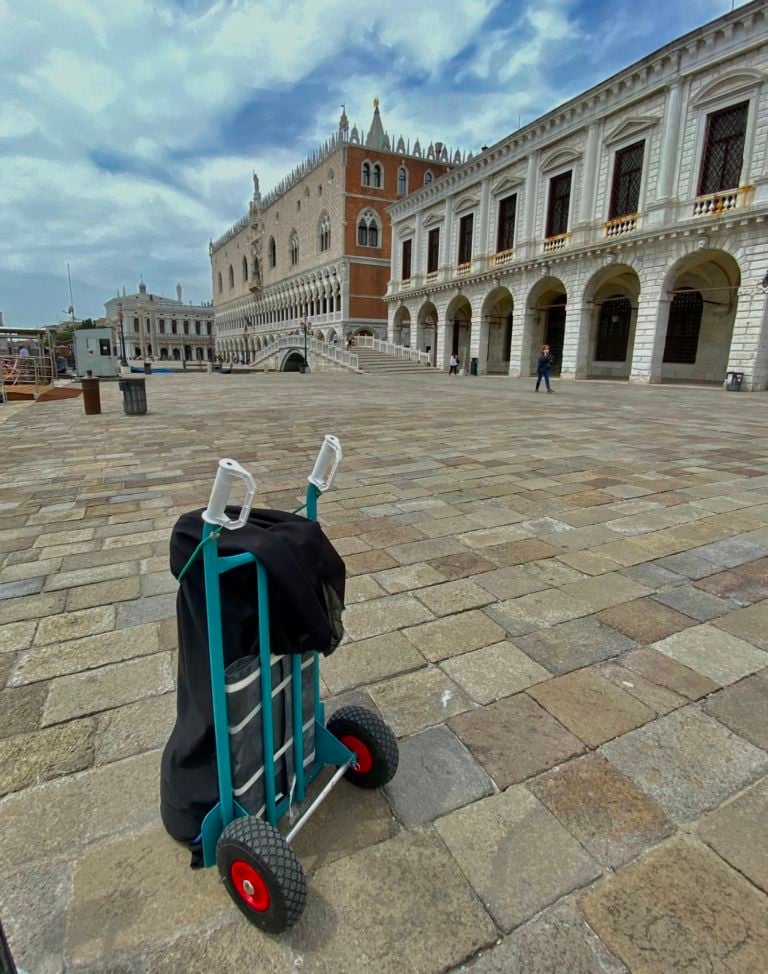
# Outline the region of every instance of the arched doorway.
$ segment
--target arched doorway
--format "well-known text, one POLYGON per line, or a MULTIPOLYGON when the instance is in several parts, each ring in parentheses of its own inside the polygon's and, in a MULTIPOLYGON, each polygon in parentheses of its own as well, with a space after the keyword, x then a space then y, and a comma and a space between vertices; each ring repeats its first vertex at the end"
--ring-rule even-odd
POLYGON ((299 372, 304 364, 304 358, 302 354, 293 350, 285 358, 282 365, 281 371, 286 372, 299 372))
POLYGON ((427 352, 430 356, 430 362, 434 367, 436 363, 437 343, 437 329, 438 315, 436 307, 431 301, 427 301, 421 307, 418 312, 417 318, 415 347, 419 350, 427 352))
POLYGON ((465 296, 460 294, 453 299, 447 308, 445 328, 446 328, 443 368, 447 368, 451 354, 455 354, 459 357, 460 367, 468 371, 470 363, 471 335, 472 329, 472 309, 469 301, 465 296))
POLYGON ((192 356, 191 346, 185 344, 184 349, 184 356, 185 360, 191 360, 192 356))
POLYGON ((631 369, 640 287, 638 275, 630 266, 616 265, 599 270, 584 290, 584 304, 592 303, 592 312, 589 322, 590 328, 587 336, 586 363, 582 364, 581 349, 577 352, 576 375, 592 378, 628 379, 631 369))
POLYGON ((675 264, 667 276, 667 295, 669 299, 669 309, 664 336, 660 378, 662 382, 723 383, 727 368, 737 308, 741 274, 736 260, 727 252, 711 250, 694 253, 675 264))
POLYGON ((565 286, 558 278, 550 277, 538 282, 532 291, 529 301, 529 309, 533 316, 533 326, 531 330, 530 371, 534 375, 541 345, 548 344, 554 361, 552 372, 557 375, 561 372, 565 332, 567 297, 565 286))
POLYGON ((499 287, 490 292, 484 301, 481 316, 479 356, 479 371, 491 374, 505 374, 509 373, 513 320, 513 297, 506 287, 499 287))
POLYGON ((195 351, 196 353, 196 357, 198 361, 203 361, 204 356, 203 355, 203 350, 201 347, 197 347, 195 351))
POLYGON ((160 359, 163 360, 167 360, 168 358, 168 349, 165 347, 161 347, 160 350, 160 359))
POLYGON ((411 320, 409 310, 403 306, 397 309, 394 318, 393 340, 395 344, 410 346, 411 342, 411 320))
POLYGON ((178 361, 180 358, 180 352, 178 348, 174 347, 172 350, 172 356, 174 360, 178 361))

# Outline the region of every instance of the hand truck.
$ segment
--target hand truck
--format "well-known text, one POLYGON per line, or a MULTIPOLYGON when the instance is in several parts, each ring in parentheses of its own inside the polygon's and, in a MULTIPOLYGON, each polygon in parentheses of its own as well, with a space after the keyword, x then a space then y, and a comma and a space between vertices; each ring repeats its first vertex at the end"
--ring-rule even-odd
MULTIPOLYGON (((217 864, 223 883, 240 911, 258 928, 278 934, 297 922, 304 909, 307 892, 304 871, 290 843, 342 777, 362 788, 379 788, 393 778, 398 764, 398 746, 394 734, 378 714, 357 706, 343 706, 325 722, 324 706, 320 698, 320 653, 273 658, 270 651, 269 580, 263 564, 250 551, 220 558, 216 541, 222 529, 235 531, 246 523, 257 488, 251 474, 234 460, 221 459, 207 508, 202 515, 204 523, 202 538, 208 636, 219 799, 203 820, 201 836, 203 864, 207 868, 217 864), (232 569, 255 562, 257 571, 257 596, 261 690, 259 731, 263 740, 263 784, 265 800, 260 814, 250 814, 236 801, 233 785, 222 631, 220 576, 232 569), (285 731, 292 743, 292 786, 289 794, 276 795, 276 758, 289 746, 274 739, 272 668, 276 659, 289 660, 292 726, 285 731), (305 796, 306 787, 327 764, 338 769, 284 836, 276 828, 278 821, 305 796), (312 713, 310 726, 314 732, 314 756, 304 754, 306 727, 302 675, 311 669, 312 713), (231 490, 241 480, 245 487, 245 497, 237 520, 230 519, 225 511, 231 490)), ((317 520, 318 497, 330 488, 342 456, 338 438, 326 435, 308 482, 305 505, 307 519, 317 520)))

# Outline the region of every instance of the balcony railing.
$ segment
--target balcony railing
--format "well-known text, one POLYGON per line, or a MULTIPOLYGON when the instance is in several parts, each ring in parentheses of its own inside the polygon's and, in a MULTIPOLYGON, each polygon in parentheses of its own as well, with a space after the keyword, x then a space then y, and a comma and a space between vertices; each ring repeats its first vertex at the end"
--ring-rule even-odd
POLYGON ((431 283, 437 281, 438 277, 438 271, 433 271, 426 274, 425 279, 425 283, 431 283))
POLYGON ((512 248, 497 252, 492 257, 492 266, 497 267, 504 266, 512 262, 514 258, 514 250, 512 248))
POLYGON ((604 223, 605 236, 611 238, 630 233, 637 229, 638 223, 638 214, 634 213, 610 219, 604 223))
POLYGON ((411 278, 401 280, 399 287, 400 290, 408 289, 412 287, 413 282, 411 278))
POLYGON ((699 196, 693 202, 693 216, 719 216, 731 210, 745 206, 749 201, 753 188, 749 186, 743 186, 735 189, 699 196))
POLYGON ((560 234, 546 238, 544 242, 543 249, 544 253, 551 253, 561 250, 565 247, 567 242, 570 237, 570 232, 560 234))
POLYGON ((467 261, 456 265, 456 276, 465 276, 469 274, 471 270, 472 265, 472 261, 467 261))

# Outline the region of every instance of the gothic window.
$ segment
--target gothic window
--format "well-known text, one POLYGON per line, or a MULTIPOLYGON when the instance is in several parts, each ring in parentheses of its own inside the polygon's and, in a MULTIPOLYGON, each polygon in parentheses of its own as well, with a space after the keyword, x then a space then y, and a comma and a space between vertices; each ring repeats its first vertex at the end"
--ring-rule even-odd
POLYGON ((379 225, 378 218, 373 210, 369 209, 363 212, 358 221, 358 228, 357 241, 359 246, 379 247, 379 225))
POLYGON ((228 272, 228 278, 229 288, 232 289, 234 288, 234 271, 232 265, 229 265, 228 272))
POLYGON ((297 233, 294 230, 290 238, 290 261, 291 265, 297 265, 299 258, 299 242, 297 233))
POLYGON ((220 295, 223 291, 223 285, 222 276, 221 272, 218 272, 217 281, 218 292, 220 295))
POLYGON ((372 168, 372 186, 375 188, 381 188, 383 184, 383 171, 382 167, 379 163, 375 163, 372 168))
POLYGON ((641 180, 642 176, 645 142, 641 141, 616 152, 609 217, 611 219, 637 213, 639 209, 641 180))
POLYGON ((247 257, 244 255, 242 259, 242 278, 243 282, 247 282, 248 278, 248 264, 247 257))
POLYGON ((433 176, 432 172, 428 170, 424 175, 423 184, 425 187, 431 184, 433 180, 433 176))
POLYGON ((361 182, 362 186, 371 186, 371 167, 368 162, 364 162, 362 165, 361 182))
POLYGON ((270 237, 268 245, 268 262, 270 268, 275 268, 276 264, 276 246, 274 238, 270 237))
POLYGON ((516 213, 516 204, 517 198, 515 193, 499 201, 497 240, 497 244, 496 248, 497 252, 507 251, 513 248, 516 213))
POLYGON ((624 362, 626 359, 631 319, 631 301, 625 296, 615 295, 603 301, 600 311, 597 334, 595 357, 596 361, 624 362))
POLYGON ((472 258, 473 217, 473 214, 468 214, 460 219, 459 226, 459 239, 458 264, 464 264, 470 262, 472 258))
POLYGON ((741 173, 749 102, 745 102, 712 114, 708 118, 699 189, 699 195, 705 195, 739 187, 741 173))
POLYGON ((695 364, 697 356, 699 335, 703 310, 703 298, 699 291, 689 288, 679 290, 671 301, 663 361, 667 363, 695 364))
POLYGON ((401 166, 398 170, 397 183, 397 191, 398 195, 405 195, 408 191, 408 173, 406 168, 401 166))
POLYGON ((411 267, 412 241, 410 239, 403 242, 402 248, 401 278, 403 281, 410 280, 411 276, 411 267))
POLYGON ((438 268, 439 254, 440 228, 436 227, 429 231, 428 237, 427 260, 427 273, 432 273, 436 272, 438 268))
POLYGON ((546 228, 546 237, 558 236, 567 232, 571 190, 572 170, 550 179, 549 201, 546 228))
POLYGON ((330 249, 331 241, 331 228, 330 219, 327 213, 324 213, 321 217, 319 225, 319 250, 322 252, 330 249))

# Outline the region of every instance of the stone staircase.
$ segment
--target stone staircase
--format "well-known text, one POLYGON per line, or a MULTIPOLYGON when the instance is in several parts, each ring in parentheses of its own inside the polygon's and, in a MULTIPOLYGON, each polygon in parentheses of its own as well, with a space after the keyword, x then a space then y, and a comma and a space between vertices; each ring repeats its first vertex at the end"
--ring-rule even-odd
POLYGON ((354 346, 349 350, 357 353, 359 370, 365 373, 378 374, 406 373, 435 374, 440 374, 440 370, 435 369, 417 362, 389 355, 380 351, 354 346))

